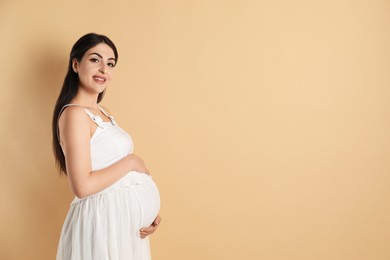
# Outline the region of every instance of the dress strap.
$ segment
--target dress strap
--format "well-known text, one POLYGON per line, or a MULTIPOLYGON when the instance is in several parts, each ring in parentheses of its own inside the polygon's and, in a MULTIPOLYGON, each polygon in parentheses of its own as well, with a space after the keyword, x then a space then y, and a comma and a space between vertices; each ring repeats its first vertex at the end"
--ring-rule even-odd
POLYGON ((113 116, 108 114, 103 108, 98 105, 98 107, 103 114, 110 119, 110 120, 112 124, 113 125, 117 125, 116 121, 115 121, 113 116))

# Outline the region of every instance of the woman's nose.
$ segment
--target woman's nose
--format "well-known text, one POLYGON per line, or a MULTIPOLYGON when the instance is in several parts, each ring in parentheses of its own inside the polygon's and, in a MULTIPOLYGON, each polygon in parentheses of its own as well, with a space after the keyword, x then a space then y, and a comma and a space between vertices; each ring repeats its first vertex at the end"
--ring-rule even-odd
POLYGON ((101 63, 101 65, 99 69, 100 72, 104 74, 106 70, 106 65, 103 63, 101 63))

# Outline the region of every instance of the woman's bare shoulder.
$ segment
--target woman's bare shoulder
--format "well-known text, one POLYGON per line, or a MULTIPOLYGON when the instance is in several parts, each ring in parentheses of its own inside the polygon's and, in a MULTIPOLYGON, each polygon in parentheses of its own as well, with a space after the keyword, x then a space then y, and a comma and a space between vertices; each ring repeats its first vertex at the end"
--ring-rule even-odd
POLYGON ((70 106, 66 107, 60 116, 58 124, 59 136, 60 142, 63 149, 67 149, 68 145, 72 143, 77 146, 83 143, 88 143, 90 136, 90 132, 91 130, 89 120, 87 120, 88 115, 82 107, 70 106))
POLYGON ((59 123, 63 122, 63 123, 67 122, 71 122, 83 120, 84 121, 87 114, 84 108, 79 106, 69 106, 65 108, 64 109, 59 119, 59 123))

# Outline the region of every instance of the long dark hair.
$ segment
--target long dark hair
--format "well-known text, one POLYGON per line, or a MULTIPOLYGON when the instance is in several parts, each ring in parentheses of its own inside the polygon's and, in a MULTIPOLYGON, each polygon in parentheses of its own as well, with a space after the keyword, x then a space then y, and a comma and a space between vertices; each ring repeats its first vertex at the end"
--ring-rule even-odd
MULTIPOLYGON (((80 62, 85 53, 91 48, 101 43, 107 44, 113 50, 115 57, 117 63, 118 59, 118 53, 115 45, 107 36, 94 33, 90 33, 81 37, 74 45, 71 50, 70 55, 67 74, 66 74, 61 91, 54 108, 52 124, 53 142, 53 148, 57 167, 67 176, 65 160, 64 154, 60 145, 59 137, 58 132, 58 118, 60 113, 63 106, 69 103, 76 96, 78 89, 79 81, 78 74, 73 71, 72 64, 74 59, 80 62)), ((105 91, 101 92, 103 93, 99 93, 97 100, 98 104, 101 101, 104 95, 105 91)))

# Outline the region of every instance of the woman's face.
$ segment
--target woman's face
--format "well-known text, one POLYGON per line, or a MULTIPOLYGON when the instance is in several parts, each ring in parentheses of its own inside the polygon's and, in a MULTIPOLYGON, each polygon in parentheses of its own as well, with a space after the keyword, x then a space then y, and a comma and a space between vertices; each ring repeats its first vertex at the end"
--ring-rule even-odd
POLYGON ((88 92, 96 94, 104 91, 113 76, 114 68, 116 64, 115 56, 113 50, 108 45, 104 43, 100 43, 87 51, 82 58, 79 63, 75 58, 73 61, 73 70, 78 73, 79 79, 79 88, 82 88, 88 92))

